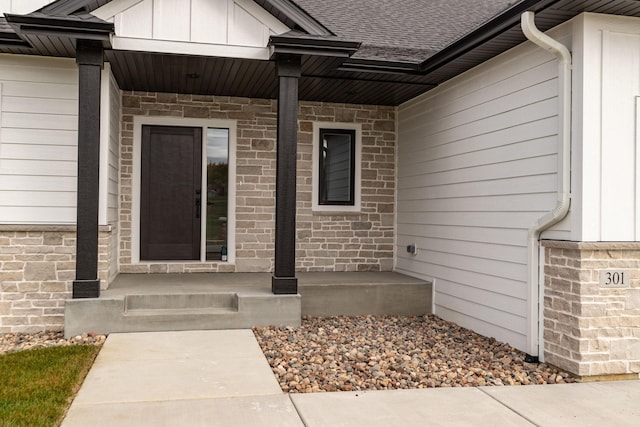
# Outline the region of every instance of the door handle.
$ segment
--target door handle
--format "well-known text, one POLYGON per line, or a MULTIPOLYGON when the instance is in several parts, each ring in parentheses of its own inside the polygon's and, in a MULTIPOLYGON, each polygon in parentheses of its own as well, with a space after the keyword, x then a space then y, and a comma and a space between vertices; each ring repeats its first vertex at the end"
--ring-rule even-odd
POLYGON ((200 219, 201 217, 201 192, 200 190, 196 190, 196 197, 195 201, 196 209, 196 219, 200 219))

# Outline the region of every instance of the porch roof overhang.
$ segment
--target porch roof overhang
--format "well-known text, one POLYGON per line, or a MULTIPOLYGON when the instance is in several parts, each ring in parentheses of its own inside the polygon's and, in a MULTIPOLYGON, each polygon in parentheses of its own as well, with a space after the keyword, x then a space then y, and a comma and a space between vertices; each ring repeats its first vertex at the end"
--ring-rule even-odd
MULTIPOLYGON (((299 100, 382 105, 399 105, 525 41, 519 26, 519 15, 526 10, 535 10, 538 27, 544 31, 560 24, 583 12, 605 13, 640 17, 640 2, 635 0, 522 0, 440 51, 421 51, 423 59, 396 61, 377 58, 371 59, 360 54, 369 47, 341 39, 288 0, 255 0, 258 4, 297 31, 271 37, 271 53, 301 54, 302 58, 302 73, 299 84, 299 100)), ((86 6, 79 12, 70 6, 64 11, 51 15, 52 10, 25 15, 8 15, 6 23, 0 22, 0 52, 69 57, 75 57, 75 39, 100 40, 105 48, 105 55, 121 88, 127 90, 268 98, 277 98, 277 84, 274 61, 116 50, 111 49, 109 39, 114 30, 113 25, 90 15, 89 1, 73 0, 86 6)), ((101 0, 96 4, 104 4, 107 0, 101 0)))
POLYGON ((114 25, 87 14, 83 16, 74 15, 64 16, 51 16, 38 11, 28 15, 5 14, 6 23, 22 42, 18 46, 35 49, 43 54, 56 52, 54 56, 64 56, 75 57, 76 40, 90 40, 99 41, 105 49, 111 48, 110 37, 114 30, 114 25))

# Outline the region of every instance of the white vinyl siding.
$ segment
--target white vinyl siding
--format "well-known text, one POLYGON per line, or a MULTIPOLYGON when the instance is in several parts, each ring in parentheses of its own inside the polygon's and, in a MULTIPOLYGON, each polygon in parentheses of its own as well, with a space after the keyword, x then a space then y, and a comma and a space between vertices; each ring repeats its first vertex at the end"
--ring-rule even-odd
POLYGON ((0 222, 5 224, 40 223, 54 224, 75 223, 77 160, 77 134, 78 76, 75 60, 29 57, 14 55, 0 55, 0 84, 1 88, 0 127, 0 222))
MULTIPOLYGON (((435 281, 435 314, 525 350, 526 345, 527 320, 527 231, 535 220, 555 207, 557 187, 558 79, 557 62, 552 55, 528 42, 482 65, 399 107, 398 185, 397 204, 397 271, 435 281), (417 255, 407 253, 406 246, 414 242, 417 248, 417 255)), ((569 221, 565 221, 548 236, 568 237, 569 221)))

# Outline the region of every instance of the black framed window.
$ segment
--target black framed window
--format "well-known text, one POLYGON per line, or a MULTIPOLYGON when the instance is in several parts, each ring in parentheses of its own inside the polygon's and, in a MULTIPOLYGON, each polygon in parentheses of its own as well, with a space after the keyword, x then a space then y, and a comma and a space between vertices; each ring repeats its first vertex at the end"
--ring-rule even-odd
POLYGON ((356 140, 355 130, 329 129, 320 129, 319 139, 320 143, 319 152, 319 180, 318 205, 342 205, 353 206, 355 201, 355 174, 356 140))

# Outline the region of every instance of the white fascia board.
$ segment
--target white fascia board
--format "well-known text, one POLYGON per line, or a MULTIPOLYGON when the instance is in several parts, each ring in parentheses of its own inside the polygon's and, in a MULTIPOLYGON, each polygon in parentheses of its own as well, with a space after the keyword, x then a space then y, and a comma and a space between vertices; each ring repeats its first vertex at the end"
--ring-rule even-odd
POLYGON ((114 0, 91 12, 92 15, 103 20, 108 21, 115 17, 117 14, 121 13, 134 6, 142 2, 144 0, 114 0))
POLYGON ((255 47, 228 45, 219 45, 200 43, 159 40, 142 39, 114 36, 112 39, 112 45, 114 50, 125 50, 147 52, 167 53, 219 57, 251 59, 265 60, 269 60, 269 49, 266 47, 255 47))

